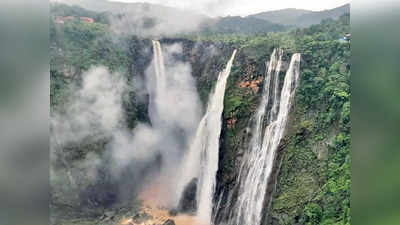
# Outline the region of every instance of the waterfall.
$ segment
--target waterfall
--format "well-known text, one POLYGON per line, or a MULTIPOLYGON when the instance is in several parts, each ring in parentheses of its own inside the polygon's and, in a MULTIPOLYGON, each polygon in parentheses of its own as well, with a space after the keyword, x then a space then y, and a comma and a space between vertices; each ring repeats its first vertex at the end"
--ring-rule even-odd
POLYGON ((235 49, 224 70, 219 73, 218 79, 214 90, 210 95, 206 112, 200 122, 188 153, 183 161, 184 164, 182 168, 181 181, 177 188, 178 194, 181 194, 183 190, 183 186, 190 182, 194 177, 198 177, 198 186, 196 195, 197 203, 197 218, 199 223, 204 224, 211 224, 212 204, 216 183, 216 173, 218 169, 219 153, 219 142, 222 123, 221 119, 223 110, 225 90, 228 77, 229 77, 236 51, 235 49))
POLYGON ((156 73, 157 78, 165 77, 165 70, 164 61, 162 53, 161 45, 159 41, 153 40, 152 40, 155 63, 155 67, 156 73))
POLYGON ((283 86, 279 96, 279 75, 282 63, 282 50, 274 50, 271 57, 265 77, 263 93, 259 107, 254 117, 254 126, 252 132, 253 135, 250 141, 249 148, 243 159, 238 178, 238 198, 230 214, 228 225, 259 225, 263 216, 264 200, 269 180, 273 166, 277 149, 284 134, 289 112, 299 77, 300 61, 300 53, 294 54, 291 59, 290 65, 286 73, 283 86), (266 121, 266 127, 262 136, 265 119, 266 121), (266 110, 270 108, 269 114, 266 110))
POLYGON ((150 121, 150 125, 137 126, 144 129, 136 128, 134 133, 138 138, 136 147, 144 154, 158 157, 158 162, 152 166, 151 182, 146 183, 143 191, 143 195, 150 196, 153 203, 167 207, 174 207, 179 200, 175 194, 176 186, 180 179, 177 174, 180 170, 182 159, 184 154, 191 144, 190 139, 194 137, 200 120, 202 115, 200 101, 192 74, 191 65, 182 61, 175 57, 177 54, 181 54, 182 49, 180 44, 169 45, 161 46, 160 41, 152 40, 153 54, 153 59, 150 66, 146 71, 146 77, 145 82, 149 98, 148 113, 150 121), (162 188, 156 189, 157 183, 162 184, 162 188), (155 196, 156 192, 160 196, 155 196), (152 193, 148 190, 154 190, 152 193))
POLYGON ((163 117, 161 112, 166 111, 165 107, 169 107, 168 106, 163 99, 166 95, 167 89, 166 87, 167 83, 166 79, 165 70, 164 58, 162 52, 161 45, 159 41, 152 40, 154 56, 154 63, 155 77, 154 84, 153 88, 149 88, 150 92, 150 98, 149 109, 151 112, 149 113, 152 124, 156 123, 160 124, 166 121, 163 117))
POLYGON ((199 127, 203 132, 203 141, 206 141, 201 148, 200 165, 200 172, 197 197, 198 203, 198 207, 197 217, 202 221, 211 223, 212 208, 212 204, 216 183, 216 173, 218 169, 219 155, 219 143, 222 121, 221 123, 221 118, 223 110, 225 89, 228 77, 229 77, 236 51, 235 49, 224 71, 219 74, 218 80, 214 91, 209 100, 207 111, 204 117, 203 127, 205 128, 199 127))

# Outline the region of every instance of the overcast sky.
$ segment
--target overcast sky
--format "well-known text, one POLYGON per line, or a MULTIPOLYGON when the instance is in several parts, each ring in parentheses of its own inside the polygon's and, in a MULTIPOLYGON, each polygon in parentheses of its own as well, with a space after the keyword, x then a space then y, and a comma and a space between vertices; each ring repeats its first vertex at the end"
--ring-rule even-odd
POLYGON ((144 2, 164 5, 179 8, 194 10, 210 16, 216 16, 239 15, 243 16, 259 12, 288 8, 308 9, 316 11, 334 8, 350 2, 350 0, 112 0, 110 1, 129 2, 144 2))

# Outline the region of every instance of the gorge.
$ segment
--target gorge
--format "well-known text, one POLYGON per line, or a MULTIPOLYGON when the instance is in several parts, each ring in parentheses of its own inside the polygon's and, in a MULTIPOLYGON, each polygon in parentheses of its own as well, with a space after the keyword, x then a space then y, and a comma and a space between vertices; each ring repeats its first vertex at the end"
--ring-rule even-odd
MULTIPOLYGON (((166 36, 158 34, 142 36, 129 33, 114 33, 113 23, 103 22, 101 13, 90 12, 95 22, 70 21, 63 24, 50 23, 51 77, 51 201, 50 205, 52 224, 91 224, 224 225, 329 224, 350 224, 349 186, 350 108, 350 44, 337 39, 344 33, 349 32, 349 18, 346 14, 336 20, 327 20, 312 27, 244 35, 236 33, 180 33, 166 36)), ((79 12, 78 16, 87 12, 58 5, 53 17, 79 12)))
MULTIPOLYGON (((244 157, 237 179, 238 198, 236 202, 232 202, 231 211, 227 212, 230 218, 227 224, 231 225, 244 224, 248 225, 261 223, 265 195, 269 179, 275 160, 275 154, 285 131, 287 119, 299 78, 300 68, 300 53, 295 53, 292 57, 281 89, 280 84, 280 76, 283 51, 275 48, 266 69, 266 75, 264 79, 264 87, 260 103, 253 119, 254 123, 248 151, 244 157), (267 117, 265 123, 263 117, 267 117)), ((213 220, 213 198, 216 186, 216 174, 218 169, 219 143, 222 122, 221 120, 224 103, 224 96, 226 85, 236 53, 235 49, 224 70, 219 73, 215 88, 210 94, 207 109, 203 117, 200 121, 193 139, 188 151, 183 158, 181 168, 178 173, 177 186, 175 193, 162 193, 166 195, 175 194, 174 205, 179 209, 179 203, 183 196, 184 189, 192 180, 196 178, 196 194, 192 197, 197 204, 195 208, 195 224, 214 224, 213 220)), ((154 104, 165 102, 166 90, 167 77, 161 45, 159 41, 152 40, 153 47, 156 88, 151 93, 162 96, 150 101, 150 108, 154 104)), ((158 202, 159 205, 168 206, 165 202, 158 202)), ((159 111, 160 117, 167 112, 159 111)), ((148 193, 160 197, 159 193, 148 193)))

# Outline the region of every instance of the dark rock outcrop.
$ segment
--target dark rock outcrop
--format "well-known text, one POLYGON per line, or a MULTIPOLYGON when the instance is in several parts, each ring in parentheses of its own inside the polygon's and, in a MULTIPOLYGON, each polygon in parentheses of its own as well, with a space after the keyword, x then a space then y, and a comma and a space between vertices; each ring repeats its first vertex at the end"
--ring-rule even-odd
POLYGON ((197 209, 197 203, 196 196, 198 180, 197 178, 193 178, 187 185, 184 190, 182 197, 180 200, 179 204, 178 211, 184 213, 192 213, 196 211, 197 209))
POLYGON ((150 219, 153 219, 153 217, 144 212, 141 212, 137 214, 133 217, 133 221, 137 224, 140 224, 145 222, 146 221, 150 219))
POLYGON ((178 210, 176 209, 172 209, 168 211, 168 214, 171 216, 176 216, 178 214, 178 210))
POLYGON ((175 224, 174 220, 169 219, 162 225, 175 225, 175 224))

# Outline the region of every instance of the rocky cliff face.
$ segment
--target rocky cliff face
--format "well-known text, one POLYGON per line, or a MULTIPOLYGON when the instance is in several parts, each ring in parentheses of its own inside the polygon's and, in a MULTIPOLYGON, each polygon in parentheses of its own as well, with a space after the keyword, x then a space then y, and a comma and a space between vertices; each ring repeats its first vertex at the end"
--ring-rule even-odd
MULTIPOLYGON (((222 194, 234 187, 242 157, 251 136, 249 132, 250 120, 256 109, 261 95, 260 90, 263 84, 262 80, 265 70, 265 62, 269 59, 257 60, 249 56, 243 51, 239 50, 233 66, 230 78, 227 85, 223 118, 223 123, 220 144, 220 155, 219 170, 217 176, 217 189, 215 199, 221 197, 220 207, 224 210, 228 210, 226 195, 222 194)), ((181 46, 183 54, 177 54, 175 59, 190 63, 192 68, 192 75, 196 81, 196 85, 204 107, 207 103, 208 96, 216 81, 218 74, 224 67, 235 47, 224 43, 207 41, 200 42, 184 39, 165 38, 160 40, 161 45, 170 45, 177 44, 181 46)), ((129 188, 130 183, 124 179, 116 180, 111 178, 108 170, 109 166, 104 166, 97 172, 102 175, 79 194, 80 203, 75 205, 71 202, 71 206, 81 210, 83 206, 86 212, 93 216, 101 214, 99 208, 112 208, 124 198, 121 189, 125 192, 135 192, 135 189, 129 188)), ((147 39, 132 38, 128 43, 130 60, 128 82, 132 81, 136 78, 146 79, 145 72, 151 61, 153 56, 151 40, 147 39)), ((149 122, 147 114, 148 96, 139 96, 132 90, 129 94, 128 101, 124 102, 124 110, 127 126, 132 129, 137 122, 149 122)), ((85 155, 75 155, 80 152, 86 154, 95 151, 101 155, 105 154, 105 150, 109 139, 100 139, 103 141, 101 146, 91 143, 84 145, 66 147, 69 162, 74 162, 85 155)), ((130 177, 130 172, 126 171, 126 177, 130 177)))
MULTIPOLYGON (((248 144, 251 137, 251 119, 255 112, 260 100, 264 74, 268 57, 272 53, 272 49, 265 49, 265 58, 252 56, 244 49, 240 49, 234 62, 225 95, 222 132, 220 142, 219 169, 217 173, 217 189, 214 198, 215 205, 219 205, 215 210, 217 223, 226 220, 237 194, 235 188, 243 154, 248 148, 248 144), (228 193, 232 193, 230 199, 228 193)), ((301 162, 297 161, 300 165, 294 164, 300 171, 294 171, 291 167, 293 163, 290 157, 296 154, 295 144, 300 140, 308 140, 310 133, 307 124, 299 126, 306 119, 294 103, 287 130, 286 135, 279 148, 265 200, 263 224, 283 224, 287 222, 296 222, 295 216, 302 213, 303 207, 312 195, 312 191, 318 189, 318 184, 313 178, 311 167, 302 168, 301 162), (290 183, 290 179, 300 174, 299 185, 304 185, 309 190, 304 190, 300 187, 296 188, 290 183), (285 202, 287 193, 291 196, 289 203, 285 202), (297 200, 302 203, 297 207, 297 200), (296 210, 292 212, 288 210, 296 210)), ((223 69, 233 50, 233 46, 225 43, 208 41, 198 42, 187 39, 164 38, 160 40, 161 45, 171 45, 178 44, 182 49, 183 54, 178 54, 174 56, 178 60, 190 63, 192 70, 192 74, 196 82, 196 86, 204 106, 206 106, 209 94, 217 79, 218 73, 223 69)), ((105 210, 115 208, 123 200, 129 203, 134 199, 125 199, 123 192, 134 192, 128 179, 111 179, 107 165, 97 171, 101 176, 78 194, 79 203, 70 205, 68 210, 74 209, 78 211, 83 209, 88 214, 97 218, 105 210)), ((146 79, 145 72, 151 61, 153 56, 151 40, 147 39, 132 38, 128 43, 129 47, 129 58, 128 81, 134 81, 135 78, 146 79)), ((133 91, 129 91, 129 99, 124 102, 124 112, 127 126, 132 129, 139 122, 149 122, 147 114, 148 96, 140 96, 133 91)), ((101 139, 100 143, 90 141, 85 145, 70 146, 66 147, 67 161, 74 162, 83 156, 78 153, 87 154, 94 151, 101 155, 105 154, 106 146, 109 139, 101 139)), ((311 154, 316 154, 318 165, 322 166, 325 158, 324 151, 329 143, 321 142, 320 148, 314 147, 311 154)), ((193 211, 193 199, 184 203, 184 211, 193 211)), ((284 54, 284 61, 288 61, 290 53, 284 54)), ((134 172, 136 174, 145 174, 146 170, 134 172)), ((130 171, 126 171, 125 178, 129 178, 130 171)), ((58 206, 57 201, 53 201, 53 205, 58 206)), ((54 197, 60 194, 55 192, 54 197)), ((331 136, 335 136, 333 132, 331 136)))
MULTIPOLYGON (((288 56, 295 51, 302 53, 301 80, 285 138, 280 147, 266 199, 264 224, 319 224, 323 222, 322 215, 331 224, 350 220, 349 195, 350 178, 349 173, 350 86, 350 45, 336 41, 338 36, 349 32, 348 15, 337 22, 328 21, 310 29, 249 37, 239 37, 235 35, 212 37, 195 37, 214 41, 202 41, 183 38, 161 38, 161 45, 179 44, 184 54, 175 54, 175 58, 191 64, 192 72, 203 106, 207 104, 209 94, 217 79, 218 74, 224 67, 234 48, 240 46, 228 82, 225 98, 220 148, 219 170, 217 174, 217 188, 214 201, 219 207, 216 220, 223 221, 236 194, 229 199, 227 193, 234 189, 239 168, 250 138, 251 119, 260 101, 265 65, 274 47, 284 48, 287 52, 283 59, 288 62, 288 56)), ((111 34, 106 24, 97 23, 92 26, 77 23, 61 26, 50 23, 51 111, 63 110, 63 105, 68 103, 69 87, 81 85, 83 72, 96 65, 103 65, 113 72, 117 71, 123 73, 130 86, 136 85, 135 78, 146 79, 145 72, 153 57, 152 43, 150 39, 125 36, 121 37, 111 34)), ((135 199, 125 196, 136 192, 134 178, 140 178, 153 168, 145 168, 141 171, 124 171, 122 179, 115 179, 110 175, 111 160, 106 147, 110 143, 111 135, 103 134, 98 137, 90 137, 78 143, 70 143, 59 151, 63 157, 58 157, 54 163, 55 169, 80 165, 83 159, 94 155, 102 159, 101 166, 97 166, 94 171, 97 175, 95 180, 88 179, 88 172, 77 167, 67 170, 56 183, 57 188, 53 188, 51 205, 71 213, 60 213, 68 217, 87 215, 97 218, 107 210, 119 208, 122 200, 125 206, 130 205, 135 199), (68 180, 72 173, 79 188, 71 190, 68 180)), ((124 95, 123 106, 123 125, 131 131, 139 123, 149 123, 148 112, 148 96, 137 92, 131 86, 124 95)), ((159 163, 160 159, 155 158, 154 163, 159 163)))
MULTIPOLYGON (((54 169, 66 170, 68 174, 63 175, 59 183, 53 183, 51 207, 54 215, 63 214, 67 217, 77 217, 81 216, 98 217, 106 210, 117 207, 130 205, 134 199, 126 196, 133 196, 139 185, 132 184, 131 180, 141 180, 151 168, 140 171, 132 171, 128 170, 122 173, 122 178, 115 179, 111 174, 111 168, 112 164, 110 156, 107 152, 107 147, 112 138, 106 134, 101 134, 104 136, 85 139, 83 143, 70 143, 57 150, 57 154, 61 154, 54 163, 54 169), (101 159, 100 166, 96 166, 92 172, 96 174, 96 179, 89 179, 86 171, 71 167, 83 162, 88 155, 95 155, 101 159), (75 183, 79 184, 79 188, 72 188, 65 179, 69 177, 73 177, 75 183)), ((230 46, 208 42, 197 42, 185 39, 160 39, 162 45, 170 45, 177 44, 181 46, 183 53, 174 55, 177 60, 190 63, 192 67, 192 74, 196 81, 196 85, 201 97, 203 105, 207 105, 208 95, 216 80, 219 72, 223 69, 233 50, 230 46)), ((126 75, 128 84, 132 85, 136 79, 146 79, 145 72, 153 57, 151 39, 141 39, 133 37, 127 42, 129 61, 126 75)), ((123 103, 123 113, 127 128, 133 129, 138 122, 149 123, 148 112, 148 96, 137 93, 133 88, 129 88, 123 103)), ((68 77, 67 83, 80 85, 82 74, 77 74, 73 77, 68 77)), ((54 67, 57 78, 66 79, 62 71, 54 67)), ((156 158, 154 164, 159 163, 156 158)))
MULTIPOLYGON (((248 145, 253 134, 251 134, 252 123, 251 119, 255 112, 261 99, 261 92, 264 84, 263 79, 266 69, 266 64, 270 58, 262 58, 255 59, 254 56, 250 55, 245 51, 239 51, 237 67, 232 75, 229 86, 227 90, 225 98, 224 121, 223 132, 221 140, 220 161, 219 170, 217 176, 217 190, 215 198, 216 206, 215 211, 216 215, 215 222, 219 223, 227 220, 237 198, 237 180, 244 153, 249 150, 248 145)), ((269 185, 265 195, 264 212, 268 211, 275 187, 277 177, 279 172, 281 159, 286 146, 286 140, 283 140, 280 145, 275 163, 269 185)), ((279 78, 283 81, 284 75, 286 68, 283 68, 279 78)), ((272 50, 266 49, 266 55, 270 55, 272 50)), ((283 58, 287 61, 289 54, 285 54, 283 58)), ((263 221, 267 221, 267 216, 263 221)), ((287 68, 287 65, 282 66, 287 68)))

